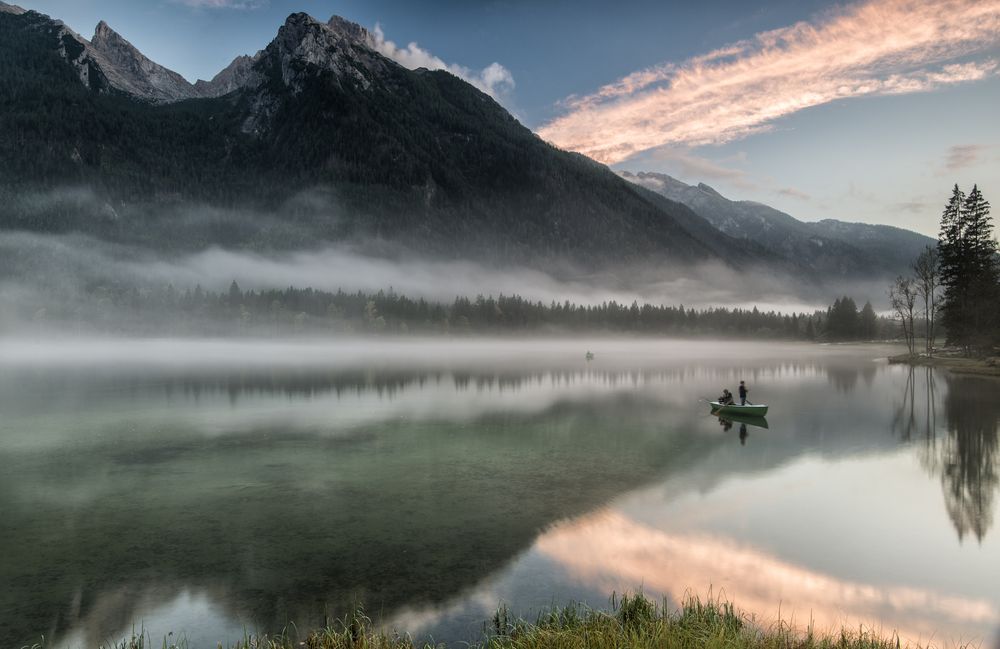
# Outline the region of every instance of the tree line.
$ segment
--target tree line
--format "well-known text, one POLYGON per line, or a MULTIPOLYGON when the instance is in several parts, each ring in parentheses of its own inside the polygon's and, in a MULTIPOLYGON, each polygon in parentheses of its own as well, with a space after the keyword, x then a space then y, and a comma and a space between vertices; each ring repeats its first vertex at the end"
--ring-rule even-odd
POLYGON ((922 353, 932 357, 940 330, 944 330, 946 344, 958 348, 967 356, 992 354, 1000 343, 1000 255, 990 215, 990 205, 976 184, 967 196, 956 184, 942 214, 937 247, 928 247, 913 263, 911 276, 898 276, 889 289, 890 302, 901 333, 911 355, 917 353, 916 337, 922 334, 924 342, 922 353))
POLYGON ((27 308, 22 315, 39 326, 50 325, 119 334, 239 335, 356 334, 513 334, 562 332, 692 336, 825 341, 871 340, 893 335, 893 321, 877 314, 869 302, 859 309, 852 297, 839 297, 828 309, 805 314, 737 308, 701 308, 608 301, 597 304, 579 304, 568 301, 543 303, 515 295, 457 297, 449 303, 407 297, 394 291, 353 292, 292 288, 277 290, 242 290, 234 280, 228 291, 216 292, 197 287, 180 291, 170 284, 147 288, 123 285, 98 285, 76 299, 59 299, 27 308))

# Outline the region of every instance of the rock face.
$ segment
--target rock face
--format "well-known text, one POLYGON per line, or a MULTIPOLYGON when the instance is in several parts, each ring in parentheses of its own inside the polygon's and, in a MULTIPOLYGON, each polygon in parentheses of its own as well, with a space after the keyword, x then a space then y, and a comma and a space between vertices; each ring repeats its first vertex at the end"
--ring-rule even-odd
POLYGON ((0 12, 13 14, 18 15, 25 13, 26 10, 18 6, 14 5, 7 4, 3 2, 0 2, 0 12))
POLYGON ((98 25, 89 47, 105 65, 103 69, 112 86, 135 97, 156 103, 169 103, 198 97, 199 94, 195 87, 178 74, 150 60, 129 42, 114 31, 102 20, 98 25))
POLYGON ((261 52, 252 57, 245 55, 237 57, 232 63, 219 73, 210 81, 198 80, 193 86, 201 97, 219 97, 227 95, 246 86, 253 75, 252 67, 259 60, 261 52))
POLYGON ((363 92, 369 89, 374 81, 392 76, 386 73, 400 66, 371 49, 372 35, 363 27, 335 16, 327 23, 323 23, 304 13, 294 13, 288 17, 275 38, 256 58, 242 83, 252 106, 242 126, 243 133, 256 134, 265 131, 283 99, 300 94, 311 81, 323 76, 326 81, 340 89, 350 88, 354 91, 363 92), (278 82, 284 88, 277 92, 274 82, 278 82))
POLYGON ((88 41, 60 21, 50 19, 34 12, 28 12, 10 5, 0 4, 3 13, 34 16, 33 28, 47 33, 55 42, 55 50, 74 70, 84 86, 100 93, 121 93, 143 101, 158 104, 165 104, 200 97, 198 91, 180 75, 150 60, 102 21, 97 27, 92 41, 88 41))
POLYGON ((368 46, 370 35, 364 28, 338 17, 325 24, 304 13, 291 14, 280 29, 276 38, 263 52, 262 67, 279 68, 284 85, 294 92, 300 91, 304 80, 324 72, 332 72, 337 82, 354 79, 364 88, 368 87, 373 77, 381 75, 387 67, 398 65, 376 53, 368 46))
MULTIPOLYGON (((300 92, 307 79, 323 73, 332 73, 335 80, 347 80, 365 87, 388 66, 397 65, 373 51, 374 37, 366 28, 336 16, 324 24, 303 12, 290 15, 268 48, 252 56, 239 56, 211 80, 191 84, 180 75, 151 60, 102 20, 89 43, 60 22, 60 54, 73 65, 84 85, 100 92, 117 91, 151 103, 164 104, 198 98, 221 97, 243 89, 250 90, 255 109, 244 130, 253 133, 271 116, 274 99, 260 88, 276 73, 283 85, 294 93, 300 92)), ((10 13, 24 13, 24 9, 0 3, 0 10, 10 13)))

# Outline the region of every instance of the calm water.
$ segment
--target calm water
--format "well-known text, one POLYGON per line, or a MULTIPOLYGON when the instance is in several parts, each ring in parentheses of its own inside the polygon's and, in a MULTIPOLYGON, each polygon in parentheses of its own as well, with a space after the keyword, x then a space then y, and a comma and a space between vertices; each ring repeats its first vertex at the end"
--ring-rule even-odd
POLYGON ((940 646, 971 639, 992 647, 1000 628, 1000 532, 998 528, 1000 382, 886 365, 891 348, 691 342, 552 341, 439 343, 259 344, 184 343, 0 344, 0 647, 18 647, 45 637, 51 647, 91 647, 144 627, 157 642, 171 630, 197 648, 237 639, 245 630, 278 631, 293 622, 303 629, 344 614, 360 601, 386 627, 442 641, 475 640, 500 601, 524 615, 573 600, 604 607, 612 591, 636 590, 677 603, 687 592, 723 594, 765 623, 779 618, 822 629, 862 623, 940 646), (768 428, 716 420, 698 400, 735 387, 742 377, 752 386, 751 399, 771 404, 768 428))

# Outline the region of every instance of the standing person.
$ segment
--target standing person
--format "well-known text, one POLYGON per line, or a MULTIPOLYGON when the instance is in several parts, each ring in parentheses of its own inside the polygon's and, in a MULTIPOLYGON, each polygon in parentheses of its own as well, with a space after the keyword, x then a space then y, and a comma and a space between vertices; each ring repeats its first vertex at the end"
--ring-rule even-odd
POLYGON ((741 380, 739 384, 739 394, 741 402, 741 405, 746 405, 747 398, 747 394, 749 390, 745 385, 744 381, 741 380))

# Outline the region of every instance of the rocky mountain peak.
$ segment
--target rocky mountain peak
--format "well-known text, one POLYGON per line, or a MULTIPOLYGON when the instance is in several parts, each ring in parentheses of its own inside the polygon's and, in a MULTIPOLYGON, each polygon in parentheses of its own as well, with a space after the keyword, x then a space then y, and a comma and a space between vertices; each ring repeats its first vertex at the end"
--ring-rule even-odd
POLYGON ((0 0, 0 13, 7 13, 17 15, 23 14, 27 11, 18 6, 5 3, 0 0))
POLYGON ((387 67, 397 65, 373 50, 371 36, 364 28, 338 17, 324 24, 304 12, 290 14, 275 38, 252 63, 244 87, 251 91, 252 110, 242 126, 245 133, 262 132, 288 94, 275 91, 272 84, 261 83, 266 77, 279 82, 294 96, 302 92, 310 82, 323 78, 322 82, 367 91, 375 80, 382 77, 387 67))
POLYGON ((346 39, 352 40, 362 44, 369 45, 374 44, 374 38, 370 31, 358 24, 339 16, 333 15, 326 25, 335 33, 346 39))
POLYGON ((361 26, 335 16, 327 23, 322 23, 304 13, 294 13, 289 16, 276 37, 264 52, 263 56, 271 66, 280 68, 282 81, 295 92, 300 91, 306 79, 325 73, 332 73, 332 81, 337 84, 350 80, 364 89, 368 88, 373 78, 388 65, 395 65, 371 48, 373 41, 369 32, 361 26))
POLYGON ((221 71, 210 81, 198 80, 194 86, 200 95, 204 97, 220 97, 251 84, 255 76, 253 65, 259 60, 261 52, 254 56, 241 55, 235 58, 226 68, 221 71))
POLYGON ((124 41, 124 39, 113 30, 105 21, 101 20, 96 27, 92 43, 105 43, 117 39, 124 41))
POLYGON ((193 98, 199 96, 194 87, 178 74, 150 60, 128 41, 117 33, 106 22, 102 21, 97 25, 93 38, 89 44, 111 85, 117 89, 139 98, 156 103, 166 103, 193 98))
POLYGON ((712 187, 704 183, 699 183, 697 186, 698 189, 707 194, 720 198, 724 198, 721 194, 712 187))

